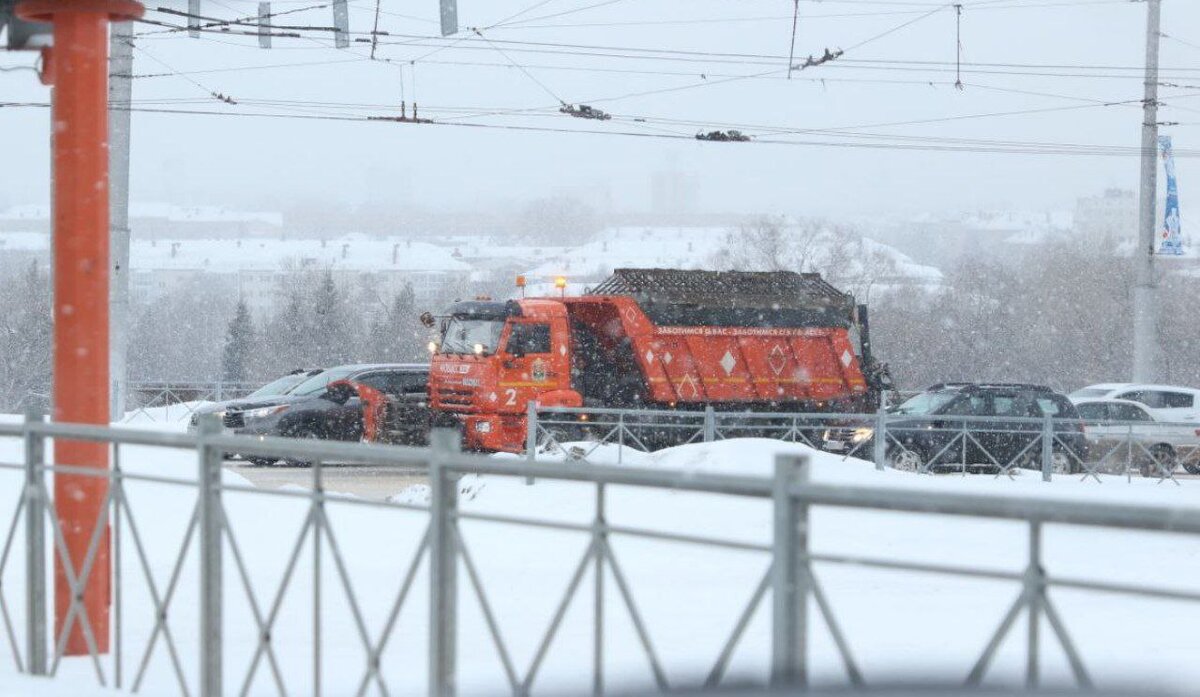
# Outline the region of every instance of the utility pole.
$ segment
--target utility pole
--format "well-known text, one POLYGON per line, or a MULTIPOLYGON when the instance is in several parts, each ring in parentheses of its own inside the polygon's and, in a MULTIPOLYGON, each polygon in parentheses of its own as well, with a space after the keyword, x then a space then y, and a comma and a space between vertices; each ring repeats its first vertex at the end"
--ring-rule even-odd
POLYGON ((116 22, 111 25, 110 40, 109 100, 110 230, 111 259, 110 292, 110 341, 111 419, 115 422, 124 418, 127 395, 127 359, 129 312, 130 229, 129 224, 129 186, 133 44, 133 22, 116 22))
POLYGON ((1146 51, 1140 187, 1139 234, 1133 257, 1136 269, 1136 278, 1133 290, 1134 336, 1132 379, 1136 382, 1155 382, 1158 374, 1157 307, 1157 281, 1154 263, 1156 236, 1158 103, 1157 99, 1161 9, 1161 0, 1148 0, 1146 51))

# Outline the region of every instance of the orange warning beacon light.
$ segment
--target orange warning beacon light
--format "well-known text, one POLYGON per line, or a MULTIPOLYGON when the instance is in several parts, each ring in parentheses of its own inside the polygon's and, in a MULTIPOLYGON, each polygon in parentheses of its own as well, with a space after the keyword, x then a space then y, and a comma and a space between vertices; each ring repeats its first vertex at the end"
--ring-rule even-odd
POLYGON ((557 276, 554 281, 554 285, 560 292, 560 297, 565 297, 565 292, 567 285, 567 278, 564 276, 557 276))
POLYGON ((522 297, 525 297, 526 279, 527 278, 523 275, 516 276, 515 285, 521 289, 522 297))

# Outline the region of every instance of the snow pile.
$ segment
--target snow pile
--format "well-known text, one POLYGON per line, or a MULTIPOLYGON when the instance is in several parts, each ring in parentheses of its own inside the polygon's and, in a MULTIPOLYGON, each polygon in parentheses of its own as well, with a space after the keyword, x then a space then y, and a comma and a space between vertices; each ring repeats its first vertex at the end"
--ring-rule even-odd
MULTIPOLYGON (((866 679, 877 682, 901 679, 962 680, 1019 590, 1016 584, 818 564, 815 569, 866 679)), ((522 527, 468 518, 474 513, 511 515, 582 524, 590 523, 596 500, 594 486, 540 479, 471 477, 461 483, 462 534, 518 673, 526 671, 590 540, 585 533, 522 527)), ((611 544, 668 678, 676 686, 702 681, 768 565, 766 553, 714 549, 612 534, 611 544)), ((621 452, 622 466, 767 476, 777 452, 810 455, 815 481, 1017 496, 1200 507, 1200 486, 1135 481, 1131 486, 1106 478, 1104 486, 1064 478, 1047 485, 1031 474, 1012 481, 985 476, 930 477, 875 471, 870 464, 775 441, 749 439, 683 446, 650 454, 621 452)), ((1200 616, 1194 605, 1054 589, 1053 598, 1099 685, 1140 683, 1190 688, 1200 677, 1200 665, 1191 660, 1191 628, 1200 616)), ((817 551, 1019 571, 1026 565, 1027 531, 1017 523, 821 508, 812 511, 812 547, 817 551)), ((422 512, 384 510, 331 499, 324 505, 370 639, 376 642, 428 521, 422 512)), ((1200 540, 1179 536, 1048 526, 1045 537, 1045 566, 1053 574, 1189 589, 1200 571, 1200 540)), ((607 489, 607 517, 612 524, 764 544, 770 541, 772 507, 765 500, 613 486, 607 489)), ((270 607, 307 514, 307 500, 226 491, 225 505, 260 608, 270 607)), ((160 591, 168 577, 196 496, 190 488, 129 481, 129 497, 160 591)), ((311 693, 312 537, 305 541, 271 636, 288 692, 311 693)), ((322 580, 324 680, 329 693, 354 692, 365 663, 357 626, 328 547, 324 548, 322 580)), ((591 563, 540 670, 535 690, 566 693, 590 689, 592 574, 591 563)), ((383 656, 383 673, 393 693, 424 692, 426 676, 428 567, 423 564, 383 656)), ((507 692, 504 673, 464 568, 460 571, 459 682, 464 695, 507 692)), ((649 686, 653 678, 611 573, 605 579, 607 685, 613 689, 649 686)), ((226 691, 240 689, 257 635, 232 556, 226 554, 226 691)), ((140 656, 154 618, 132 545, 124 544, 126 654, 140 656)), ((195 681, 196 572, 194 553, 184 567, 169 617, 189 679, 195 681)), ((730 666, 731 678, 762 679, 768 662, 770 598, 756 612, 730 666)), ((195 453, 126 447, 122 459, 129 471, 193 478, 195 453)), ((843 681, 842 668, 828 633, 813 610, 811 658, 816 681, 843 681)), ((1019 622, 995 662, 988 681, 1019 682, 1024 660, 1024 627, 1019 622)), ((155 651, 144 693, 175 690, 169 660, 161 644, 155 651)), ((1054 685, 1070 679, 1066 663, 1052 638, 1046 638, 1042 656, 1045 679, 1054 685)), ((73 658, 62 667, 63 680, 92 684, 89 663, 73 658)), ((276 694, 266 664, 261 664, 250 694, 276 694)), ((10 598, 20 598, 22 576, 13 564, 3 580, 10 598)), ((396 494, 395 501, 422 503, 428 490, 418 486, 396 494)), ((0 471, 0 491, 16 492, 20 474, 0 471)), ((0 461, 19 457, 19 442, 0 440, 0 461)), ((615 461, 617 453, 606 447, 590 454, 592 461, 615 461)), ((0 500, 0 519, 11 517, 13 500, 0 500)), ((226 471, 226 484, 246 481, 226 471)), ((12 559, 22 559, 19 534, 12 559)))

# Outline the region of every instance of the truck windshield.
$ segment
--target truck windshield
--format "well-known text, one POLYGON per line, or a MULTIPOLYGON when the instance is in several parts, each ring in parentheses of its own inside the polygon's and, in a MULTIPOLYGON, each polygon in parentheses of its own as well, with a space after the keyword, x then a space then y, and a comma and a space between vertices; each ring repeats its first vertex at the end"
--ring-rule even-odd
POLYGON ((933 414, 956 397, 959 392, 948 391, 946 392, 928 392, 917 395, 904 402, 896 409, 896 413, 914 415, 920 415, 933 414))
POLYGON ((476 345, 480 346, 483 353, 495 353, 504 324, 501 320, 466 319, 453 316, 447 323, 439 349, 439 353, 454 354, 472 354, 476 352, 476 345))

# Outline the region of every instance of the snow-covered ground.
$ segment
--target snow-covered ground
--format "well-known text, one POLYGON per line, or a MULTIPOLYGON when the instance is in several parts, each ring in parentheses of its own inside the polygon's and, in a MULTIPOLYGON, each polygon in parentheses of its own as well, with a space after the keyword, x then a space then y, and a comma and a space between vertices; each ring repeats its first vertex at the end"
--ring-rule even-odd
MULTIPOLYGON (((1015 583, 820 565, 815 569, 868 681, 964 677, 1018 591, 1015 583)), ((718 550, 614 535, 612 544, 669 678, 675 685, 702 680, 767 566, 765 553, 718 550)), ((1029 474, 1012 481, 985 476, 922 477, 889 471, 775 441, 746 439, 680 447, 649 455, 625 452, 624 466, 769 475, 776 452, 813 454, 815 480, 914 489, 1092 501, 1116 506, 1133 503, 1200 508, 1200 487, 1106 478, 1103 485, 1063 478, 1047 485, 1029 474)), ((1051 594, 1099 685, 1161 685, 1187 692, 1200 678, 1200 665, 1193 660, 1191 629, 1200 618, 1200 606, 1055 589, 1051 594)), ((527 668, 587 542, 586 535, 465 519, 462 531, 519 672, 527 668)), ((1026 530, 1017 523, 816 508, 811 518, 814 550, 1020 571, 1026 562, 1026 530)), ((1052 526, 1046 530, 1045 556, 1048 573, 1192 589, 1200 569, 1200 540, 1180 536, 1052 526)), ((334 499, 326 507, 371 640, 377 639, 426 523, 426 514, 352 506, 334 499)), ((608 519, 616 524, 762 543, 770 540, 771 512, 768 501, 612 486, 608 495, 608 519)), ((307 511, 307 501, 230 491, 224 495, 231 525, 247 563, 259 607, 270 606, 307 511)), ((583 484, 473 476, 462 483, 462 510, 477 513, 505 513, 578 523, 591 521, 595 490, 583 484)), ((188 487, 129 482, 129 499, 160 590, 165 584, 196 494, 188 487)), ((354 694, 364 665, 362 646, 328 548, 322 573, 324 657, 322 666, 327 694, 354 694)), ((311 693, 312 539, 307 540, 272 637, 289 692, 311 693)), ((590 689, 592 579, 590 566, 535 684, 542 693, 590 689)), ((423 566, 383 658, 383 672, 394 694, 423 691, 426 678, 428 570, 423 566)), ((466 694, 503 694, 508 685, 464 570, 460 575, 459 680, 466 694)), ((609 688, 647 686, 653 679, 611 575, 605 581, 608 620, 605 647, 609 688)), ((226 554, 226 692, 238 691, 254 651, 256 633, 232 558, 226 554)), ((144 650, 154 614, 128 537, 123 552, 127 675, 144 650)), ((194 550, 183 570, 169 620, 190 680, 195 680, 197 606, 194 550)), ((769 645, 769 599, 754 617, 731 665, 730 676, 763 677, 769 645)), ((127 470, 193 477, 195 454, 130 447, 122 451, 127 470)), ((814 610, 811 658, 817 681, 840 681, 844 677, 833 644, 814 610)), ((998 657, 988 680, 1017 682, 1024 663, 1024 626, 1019 622, 998 657)), ((167 652, 156 647, 144 694, 175 692, 167 652)), ((1068 681, 1066 662, 1044 626, 1043 665, 1048 682, 1068 681)), ((12 563, 2 581, 19 628, 22 574, 12 563)), ((91 684, 90 664, 73 658, 62 669, 63 679, 91 684)), ((276 693, 264 664, 252 685, 252 695, 276 693)), ((19 443, 0 439, 0 462, 18 459, 19 443)), ((0 470, 0 491, 15 492, 19 474, 0 470)), ((427 491, 420 486, 398 493, 400 500, 423 501, 427 491)), ((9 519, 14 501, 0 500, 0 521, 9 519)), ((593 452, 593 461, 616 460, 612 449, 593 452)), ((12 559, 22 559, 19 534, 12 559)), ((226 471, 226 483, 245 483, 226 471)))

